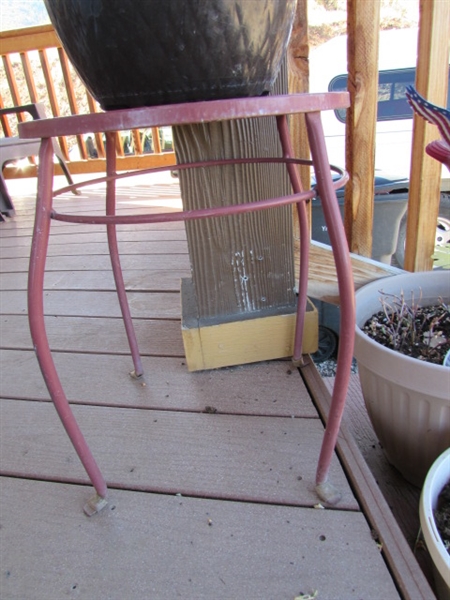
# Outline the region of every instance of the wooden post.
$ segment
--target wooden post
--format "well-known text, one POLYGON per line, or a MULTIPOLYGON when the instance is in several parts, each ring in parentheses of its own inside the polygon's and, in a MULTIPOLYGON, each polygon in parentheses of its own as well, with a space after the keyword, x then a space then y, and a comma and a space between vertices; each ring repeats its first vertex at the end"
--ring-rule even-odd
MULTIPOLYGON (((309 46, 307 12, 307 0, 298 0, 296 15, 288 49, 288 87, 289 93, 305 93, 309 91, 309 46)), ((295 156, 309 158, 309 148, 304 115, 295 115, 290 118, 289 124, 291 133, 293 147, 295 156)), ((310 167, 299 167, 301 179, 304 189, 309 189, 310 185, 310 167)))
MULTIPOLYGON (((218 218, 186 223, 186 227, 193 279, 182 281, 183 336, 188 367, 195 370, 291 356, 296 304, 291 206, 239 216, 218 218)), ((281 165, 258 164, 180 171, 180 184, 184 208, 189 209, 233 203, 249 202, 290 193, 290 186, 285 167, 281 165)), ((174 145, 179 163, 209 159, 266 156, 282 156, 274 118, 261 118, 179 127, 174 127, 174 145)), ((287 93, 287 66, 284 62, 273 93, 287 93)), ((306 332, 304 351, 313 352, 317 349, 317 327, 313 326, 311 339, 306 332)))
MULTIPOLYGON (((288 85, 289 93, 305 93, 309 91, 309 50, 307 4, 307 0, 298 0, 296 15, 288 49, 288 85)), ((304 115, 295 115, 290 118, 289 124, 294 154, 299 157, 308 158, 310 154, 305 119, 304 115)), ((300 259, 300 246, 298 220, 298 212, 294 206, 293 214, 294 248, 296 276, 298 275, 300 259)), ((304 189, 309 189, 311 184, 310 167, 300 166, 299 171, 302 184, 304 189)), ((311 203, 309 203, 309 215, 311 215, 311 203)))
MULTIPOLYGON (((405 253, 405 269, 409 271, 431 270, 435 243, 436 225, 439 209, 441 164, 427 155, 425 151, 426 144, 440 137, 436 127, 428 123, 422 118, 414 115, 412 156, 411 161, 410 186, 405 253)), ((420 10, 417 69, 416 74, 416 88, 419 93, 432 103, 446 107, 448 80, 449 35, 450 27, 450 1, 440 1, 420 0, 420 10)))
POLYGON ((347 0, 348 22, 348 88, 351 100, 351 106, 347 112, 346 143, 346 168, 350 176, 350 180, 345 189, 345 202, 344 217, 346 234, 351 251, 370 258, 372 250, 372 237, 374 190, 375 143, 378 84, 378 46, 380 11, 380 1, 362 2, 358 0, 347 0))

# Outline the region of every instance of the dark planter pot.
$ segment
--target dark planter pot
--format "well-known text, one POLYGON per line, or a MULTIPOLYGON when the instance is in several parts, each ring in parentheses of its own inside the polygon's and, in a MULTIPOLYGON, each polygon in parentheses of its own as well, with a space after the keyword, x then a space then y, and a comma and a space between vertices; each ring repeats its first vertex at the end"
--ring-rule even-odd
POLYGON ((44 0, 51 20, 71 61, 89 91, 105 110, 203 100, 262 95, 270 91, 277 74, 291 31, 297 0, 44 0))

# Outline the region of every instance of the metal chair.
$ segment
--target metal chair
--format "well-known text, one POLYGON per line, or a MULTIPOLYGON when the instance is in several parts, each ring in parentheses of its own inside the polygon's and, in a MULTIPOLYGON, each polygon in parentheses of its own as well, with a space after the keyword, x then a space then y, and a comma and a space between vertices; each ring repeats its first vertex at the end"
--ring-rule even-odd
MULTIPOLYGON (((7 135, 10 128, 6 126, 5 119, 5 115, 29 113, 33 119, 45 119, 46 117, 44 105, 39 103, 33 103, 31 104, 0 109, 0 120, 2 123, 5 137, 0 138, 0 215, 12 216, 14 213, 14 206, 3 176, 3 170, 6 164, 12 161, 38 155, 41 141, 39 138, 31 139, 21 139, 20 137, 7 135)), ((69 184, 74 184, 58 142, 54 138, 53 143, 53 153, 57 158, 66 177, 69 184)))

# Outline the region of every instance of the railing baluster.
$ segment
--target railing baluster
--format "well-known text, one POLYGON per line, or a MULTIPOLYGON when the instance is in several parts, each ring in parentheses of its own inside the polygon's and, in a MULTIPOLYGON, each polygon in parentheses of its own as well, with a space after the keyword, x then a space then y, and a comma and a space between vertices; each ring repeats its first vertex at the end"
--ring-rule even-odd
POLYGON ((134 143, 135 155, 141 155, 143 154, 143 150, 141 137, 140 133, 138 129, 133 129, 132 131, 132 135, 134 143))
MULTIPOLYGON (((47 53, 45 49, 39 50, 39 54, 42 68, 46 84, 51 107, 53 116, 55 117, 60 116, 60 110, 57 97, 47 53)), ((64 156, 65 160, 69 161, 69 153, 67 141, 65 137, 60 137, 59 141, 62 152, 64 156)))
POLYGON ((153 127, 152 130, 152 135, 153 149, 154 153, 159 154, 162 152, 161 147, 159 132, 159 128, 153 127))
MULTIPOLYGON (((23 104, 20 94, 19 89, 10 57, 9 55, 3 55, 2 58, 5 71, 13 103, 16 106, 23 104)), ((24 121, 24 116, 22 115, 18 115, 19 121, 24 121)))
MULTIPOLYGON (((20 105, 30 102, 43 102, 49 110, 48 116, 58 116, 62 113, 79 114, 85 112, 99 112, 99 107, 77 76, 74 77, 74 70, 52 26, 49 24, 20 30, 0 32, 0 45, 2 49, 3 70, 0 63, 0 75, 7 83, 7 87, 0 98, 0 106, 20 105), (58 53, 57 65, 58 73, 52 73, 53 57, 51 50, 58 53), (81 95, 79 87, 85 90, 87 103, 81 95), (66 112, 66 102, 69 108, 66 112), (16 58, 19 54, 20 60, 16 58)), ((155 127, 151 129, 153 143, 153 152, 145 152, 145 147, 142 130, 131 130, 130 134, 134 147, 134 154, 124 150, 123 139, 117 138, 117 166, 120 171, 132 170, 138 167, 148 167, 176 165, 174 152, 166 152, 161 148, 159 128, 155 127)), ((76 138, 59 138, 61 148, 72 173, 105 172, 105 154, 104 141, 98 132, 92 140, 86 141, 83 136, 76 136, 80 159, 70 160, 69 151, 76 138)), ((4 170, 4 177, 28 177, 36 175, 36 164, 29 164, 20 168, 10 165, 4 170)), ((15 128, 2 118, 0 122, 4 127, 5 135, 16 135, 15 128)), ((55 169, 59 172, 59 165, 55 165, 55 169)))
POLYGON ((35 103, 39 102, 33 71, 28 53, 29 52, 21 52, 20 55, 23 69, 31 102, 35 103))
MULTIPOLYGON (((96 133, 95 136, 97 153, 99 158, 105 159, 105 149, 103 139, 100 133, 96 133)), ((97 105, 90 93, 86 90, 87 97, 89 109, 91 113, 98 112, 97 105)))
MULTIPOLYGON (((62 47, 58 47, 58 54, 67 94, 70 109, 72 114, 79 114, 77 102, 72 80, 68 59, 66 54, 62 47)), ((80 157, 85 160, 88 158, 88 155, 85 143, 81 135, 76 136, 78 146, 80 153, 80 157)))
MULTIPOLYGON (((13 134, 10 125, 9 121, 6 115, 1 115, 0 118, 0 122, 5 136, 10 138, 13 134)), ((3 99, 1 95, 0 96, 0 108, 4 108, 5 107, 3 99)))

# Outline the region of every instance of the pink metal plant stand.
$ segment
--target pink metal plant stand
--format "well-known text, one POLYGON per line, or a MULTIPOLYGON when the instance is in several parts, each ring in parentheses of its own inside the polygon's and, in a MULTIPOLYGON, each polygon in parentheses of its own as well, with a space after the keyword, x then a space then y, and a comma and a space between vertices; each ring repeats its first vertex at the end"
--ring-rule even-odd
MULTIPOLYGON (((353 277, 347 243, 335 191, 346 183, 348 176, 340 170, 329 166, 320 114, 321 110, 333 110, 349 106, 348 93, 304 94, 245 98, 139 108, 76 116, 47 119, 24 123, 18 127, 21 138, 41 138, 35 223, 30 260, 28 290, 28 313, 32 339, 41 370, 53 402, 70 439, 96 491, 96 496, 85 505, 86 514, 94 514, 106 504, 107 485, 76 421, 59 379, 51 353, 44 321, 43 284, 51 221, 57 220, 75 223, 106 224, 113 272, 134 367, 134 377, 142 376, 142 366, 124 285, 117 244, 116 225, 150 223, 209 218, 266 209, 296 203, 299 217, 301 262, 293 362, 299 367, 302 363, 301 354, 308 274, 309 233, 306 204, 315 194, 314 190, 303 191, 298 173, 297 164, 309 164, 313 166, 336 265, 340 298, 340 341, 334 390, 316 473, 316 488, 320 498, 332 504, 341 497, 327 478, 345 404, 353 353, 355 318, 353 277), (138 128, 189 124, 268 116, 276 118, 283 156, 274 158, 221 160, 176 165, 177 169, 204 168, 211 166, 252 162, 277 162, 286 164, 293 191, 290 195, 251 203, 159 214, 119 216, 115 214, 115 188, 116 180, 145 171, 116 174, 114 135, 116 131, 138 128), (107 177, 53 191, 53 154, 52 137, 83 134, 101 132, 106 134, 107 177), (102 181, 106 183, 106 210, 103 216, 88 216, 57 213, 53 208, 53 199, 57 194, 102 181), (287 116, 296 113, 305 114, 312 161, 293 158, 287 116), (332 182, 331 169, 340 173, 339 181, 332 182)), ((171 167, 150 169, 144 172, 160 172, 171 167)))

